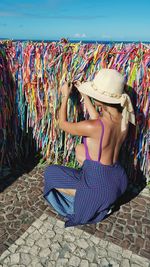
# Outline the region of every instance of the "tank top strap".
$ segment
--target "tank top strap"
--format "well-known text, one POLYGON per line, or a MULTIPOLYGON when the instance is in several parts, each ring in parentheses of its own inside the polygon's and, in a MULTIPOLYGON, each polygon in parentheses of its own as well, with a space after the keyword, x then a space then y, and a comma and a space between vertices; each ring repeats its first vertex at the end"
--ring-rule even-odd
POLYGON ((99 121, 101 125, 102 129, 102 133, 100 139, 100 145, 99 149, 98 162, 100 161, 102 150, 102 144, 104 133, 104 125, 101 119, 99 117, 99 121))

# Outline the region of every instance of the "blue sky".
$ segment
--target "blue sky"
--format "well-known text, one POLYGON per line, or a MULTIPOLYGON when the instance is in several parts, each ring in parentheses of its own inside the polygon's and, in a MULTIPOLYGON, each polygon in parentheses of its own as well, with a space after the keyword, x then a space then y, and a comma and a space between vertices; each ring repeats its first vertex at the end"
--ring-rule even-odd
POLYGON ((129 41, 150 41, 150 0, 81 0, 25 0, 0 0, 0 38, 23 39, 50 39, 48 40, 59 39, 63 37, 75 40, 75 39, 82 40, 109 40, 114 41, 118 40, 129 41))

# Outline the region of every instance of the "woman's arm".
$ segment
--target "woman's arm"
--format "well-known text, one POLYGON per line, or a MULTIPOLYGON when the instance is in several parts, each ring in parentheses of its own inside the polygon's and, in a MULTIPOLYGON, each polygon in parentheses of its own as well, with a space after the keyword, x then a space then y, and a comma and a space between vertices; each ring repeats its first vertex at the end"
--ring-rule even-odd
POLYGON ((65 94, 67 95, 62 95, 62 100, 59 112, 59 126, 61 129, 63 124, 66 120, 67 122, 67 106, 69 95, 65 94))
MULTIPOLYGON (((88 96, 85 94, 80 92, 81 95, 84 99, 84 103, 87 110, 89 114, 91 119, 97 119, 99 117, 99 113, 97 112, 90 99, 89 96, 88 96)), ((72 83, 76 86, 77 90, 78 88, 81 84, 81 82, 79 81, 75 81, 72 83)))
POLYGON ((62 97, 62 101, 59 113, 59 127, 66 132, 72 134, 72 135, 85 136, 93 136, 94 131, 96 122, 95 120, 87 120, 75 123, 69 122, 67 120, 67 105, 70 92, 68 86, 66 82, 61 89, 62 97))
POLYGON ((97 112, 90 99, 87 95, 83 94, 81 94, 84 99, 85 106, 89 114, 91 119, 97 119, 99 117, 99 113, 97 112))

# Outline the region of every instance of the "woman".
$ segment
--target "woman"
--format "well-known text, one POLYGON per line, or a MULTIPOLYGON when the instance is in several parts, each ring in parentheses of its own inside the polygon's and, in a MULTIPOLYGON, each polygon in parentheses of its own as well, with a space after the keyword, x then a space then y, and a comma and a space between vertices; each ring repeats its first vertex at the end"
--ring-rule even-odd
POLYGON ((132 106, 131 101, 128 95, 123 93, 124 85, 124 77, 118 71, 111 69, 101 69, 95 76, 93 81, 77 85, 78 89, 84 98, 85 104, 90 116, 90 120, 73 123, 67 121, 67 104, 70 92, 70 89, 66 83, 61 87, 62 98, 62 102, 59 115, 59 125, 61 129, 73 135, 84 136, 84 143, 76 146, 76 157, 81 166, 79 170, 63 166, 56 165, 52 165, 46 168, 44 176, 45 176, 44 198, 62 215, 66 217, 65 227, 89 223, 96 223, 102 220, 110 211, 111 206, 125 191, 127 187, 127 177, 125 172, 118 161, 118 157, 120 149, 128 133, 128 125, 129 121, 135 125, 135 119, 132 106), (95 106, 99 108, 99 113, 93 106, 88 96, 93 97, 95 106))

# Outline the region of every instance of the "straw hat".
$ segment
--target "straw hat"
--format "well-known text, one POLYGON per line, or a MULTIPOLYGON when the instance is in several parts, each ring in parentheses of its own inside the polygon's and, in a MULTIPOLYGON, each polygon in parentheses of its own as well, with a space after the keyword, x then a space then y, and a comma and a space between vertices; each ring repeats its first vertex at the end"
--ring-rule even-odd
POLYGON ((122 116, 121 130, 124 131, 126 128, 128 121, 135 125, 135 117, 133 107, 130 98, 127 94, 123 92, 124 90, 125 81, 124 76, 121 75, 117 70, 113 69, 101 69, 95 76, 93 80, 88 82, 85 82, 77 86, 79 91, 97 100, 102 102, 115 104, 119 104, 123 107, 122 116))

